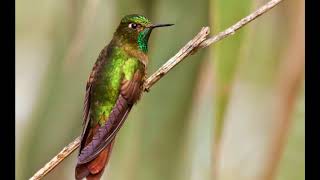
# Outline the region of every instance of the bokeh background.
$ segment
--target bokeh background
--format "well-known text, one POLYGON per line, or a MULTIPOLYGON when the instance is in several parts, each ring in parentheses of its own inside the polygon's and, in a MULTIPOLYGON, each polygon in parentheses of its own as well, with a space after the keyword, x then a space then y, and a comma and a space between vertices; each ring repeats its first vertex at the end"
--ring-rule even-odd
MULTIPOLYGON (((243 28, 233 35, 189 57, 153 86, 149 93, 145 93, 140 101, 133 109, 118 135, 110 162, 102 179, 119 180, 208 180, 214 179, 229 180, 250 179, 303 180, 305 173, 305 141, 304 40, 304 0, 287 0, 243 28)), ((149 75, 169 59, 204 26, 211 26, 211 35, 223 30, 268 1, 266 0, 135 0, 16 0, 16 169, 16 179, 21 180, 29 178, 66 145, 81 134, 82 112, 85 84, 92 67, 100 51, 110 40, 120 20, 124 15, 134 13, 143 14, 156 23, 174 23, 174 26, 153 31, 149 43, 149 75)), ((44 178, 50 180, 63 179, 73 179, 77 150, 44 178)))

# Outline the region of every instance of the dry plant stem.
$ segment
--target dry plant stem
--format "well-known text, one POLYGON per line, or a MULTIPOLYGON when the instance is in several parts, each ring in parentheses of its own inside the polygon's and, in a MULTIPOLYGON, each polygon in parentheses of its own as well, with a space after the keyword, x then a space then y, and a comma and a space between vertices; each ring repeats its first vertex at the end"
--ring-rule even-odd
MULTIPOLYGON (((246 17, 242 19, 235 24, 229 28, 219 33, 211 38, 205 39, 209 32, 209 28, 205 27, 190 41, 174 56, 171 58, 160 68, 145 81, 144 87, 145 91, 149 91, 152 85, 153 85, 159 80, 181 61, 190 55, 191 55, 201 48, 204 48, 210 45, 223 39, 228 36, 233 35, 236 31, 244 26, 261 15, 265 13, 283 0, 271 0, 263 6, 257 10, 246 17)), ((42 178, 67 157, 76 149, 80 146, 80 137, 77 137, 73 142, 68 145, 58 154, 53 158, 43 167, 36 172, 29 180, 37 180, 42 178)))
POLYGON ((209 27, 203 27, 199 33, 182 48, 180 50, 176 55, 171 58, 160 68, 148 78, 145 82, 144 87, 145 91, 149 91, 150 87, 156 83, 160 78, 166 74, 175 66, 192 53, 192 51, 198 47, 206 38, 209 33, 210 32, 209 27))
POLYGON ((77 149, 80 143, 80 137, 78 137, 72 142, 64 148, 53 158, 46 164, 45 165, 45 166, 38 170, 38 172, 32 177, 28 180, 36 180, 40 179, 46 175, 48 173, 62 161, 67 157, 75 150, 77 149))
POLYGON ((208 46, 223 39, 228 36, 233 35, 234 33, 245 25, 252 21, 258 17, 274 7, 282 1, 284 0, 272 0, 262 6, 254 12, 250 14, 233 25, 227 29, 219 33, 213 37, 208 39, 202 43, 201 44, 199 48, 203 48, 208 46))
MULTIPOLYGON (((184 59, 190 55, 194 54, 198 49, 207 47, 212 44, 217 42, 231 35, 232 35, 238 30, 247 24, 266 12, 274 7, 282 1, 283 0, 272 0, 267 3, 258 9, 254 12, 242 19, 232 26, 225 30, 210 38, 209 38, 202 42, 197 46, 196 47, 197 40, 196 42, 196 37, 192 40, 180 50, 175 56, 171 58, 160 68, 152 75, 147 79, 144 88, 145 86, 145 91, 149 91, 150 87, 155 83, 164 75, 167 73, 175 66, 184 59), (194 41, 194 44, 189 44, 189 43, 193 43, 191 42, 194 41)), ((204 30, 203 28, 202 31, 204 30)))

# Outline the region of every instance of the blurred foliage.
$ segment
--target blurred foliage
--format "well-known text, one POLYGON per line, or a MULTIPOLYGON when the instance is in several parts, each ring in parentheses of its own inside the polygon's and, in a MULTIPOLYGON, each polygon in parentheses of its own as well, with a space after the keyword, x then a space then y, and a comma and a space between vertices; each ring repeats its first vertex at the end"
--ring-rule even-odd
MULTIPOLYGON (((303 3, 285 1, 280 5, 247 26, 242 30, 246 33, 239 45, 236 39, 232 38, 242 36, 237 34, 222 42, 215 48, 211 48, 216 56, 215 60, 216 85, 221 91, 217 90, 215 107, 216 113, 215 134, 218 135, 219 146, 216 150, 219 156, 214 159, 216 170, 216 179, 221 180, 249 180, 264 179, 266 175, 269 171, 272 160, 277 154, 272 154, 274 150, 278 145, 273 143, 273 138, 280 138, 273 135, 277 133, 278 127, 284 127, 282 123, 291 123, 283 119, 279 119, 282 115, 277 110, 283 108, 278 106, 285 104, 283 97, 279 97, 279 91, 285 91, 288 95, 293 87, 288 87, 280 90, 278 86, 279 79, 284 77, 279 76, 280 72, 284 69, 281 65, 285 61, 291 61, 285 55, 286 51, 295 56, 301 57, 299 53, 304 53, 304 49, 295 49, 290 46, 293 38, 305 35, 298 29, 302 26, 293 26, 293 24, 298 23, 296 13, 302 17, 302 13, 298 13, 301 9, 303 3), (229 41, 231 45, 228 47, 223 45, 229 41), (232 47, 237 48, 234 51, 228 52, 232 47), (234 79, 230 78, 233 73, 234 79)), ((303 175, 303 164, 295 163, 298 168, 295 170, 299 176, 283 179, 301 179, 301 172, 303 175)), ((252 9, 255 9, 263 5, 268 0, 252 1, 252 9)), ((303 158, 305 151, 298 151, 299 154, 297 158, 303 158)), ((287 63, 289 69, 296 71, 294 64, 291 68, 289 63, 287 63)), ((286 174, 280 171, 281 178, 286 174)), ((301 139, 294 139, 301 143, 301 139)), ((305 137, 301 133, 300 138, 305 137)), ((234 22, 241 18, 237 17, 234 22)))
POLYGON ((305 89, 304 84, 300 91, 298 97, 297 102, 294 108, 293 119, 293 123, 288 135, 288 141, 285 145, 285 148, 279 165, 279 169, 277 170, 278 174, 276 180, 287 180, 291 179, 296 180, 301 180, 305 179, 305 100, 305 89))
MULTIPOLYGON (((228 102, 231 86, 233 81, 236 67, 240 60, 240 55, 242 47, 241 45, 244 43, 245 29, 240 29, 235 35, 224 40, 214 46, 209 47, 213 51, 215 82, 215 91, 214 91, 216 98, 214 101, 215 113, 215 139, 217 144, 219 139, 223 125, 223 121, 225 112, 228 102)), ((236 22, 250 13, 251 7, 251 0, 238 1, 230 0, 211 0, 211 9, 210 13, 213 26, 213 31, 215 34, 227 28, 236 22), (230 7, 233 7, 231 11, 230 7)))
MULTIPOLYGON (((145 15, 156 23, 175 23, 173 27, 155 30, 150 37, 149 46, 149 55, 150 63, 148 69, 149 75, 169 59, 204 26, 210 25, 213 34, 223 30, 251 12, 257 5, 252 1, 220 0, 179 1, 161 0, 118 0, 67 0, 34 0, 28 1, 16 0, 16 68, 17 82, 16 94, 17 98, 16 113, 16 179, 28 179, 66 145, 81 133, 83 99, 86 81, 93 65, 102 48, 108 44, 121 18, 127 14, 136 13, 145 15)), ((287 21, 295 10, 294 8, 285 8, 292 2, 288 1, 280 7, 285 12, 272 11, 241 30, 234 35, 190 57, 176 67, 167 75, 154 85, 149 93, 145 93, 139 103, 134 107, 118 135, 108 167, 104 174, 104 179, 123 180, 127 179, 146 180, 208 179, 212 179, 213 163, 216 159, 213 154, 213 145, 221 134, 223 121, 229 106, 231 88, 238 72, 245 79, 254 79, 253 83, 265 85, 271 82, 275 74, 280 52, 287 46, 289 37, 286 32, 290 27, 287 21)), ((294 121, 279 169, 279 179, 301 180, 304 175, 304 105, 304 91, 299 94, 299 102, 293 113, 294 121)), ((43 179, 73 179, 77 152, 75 152, 43 179)))

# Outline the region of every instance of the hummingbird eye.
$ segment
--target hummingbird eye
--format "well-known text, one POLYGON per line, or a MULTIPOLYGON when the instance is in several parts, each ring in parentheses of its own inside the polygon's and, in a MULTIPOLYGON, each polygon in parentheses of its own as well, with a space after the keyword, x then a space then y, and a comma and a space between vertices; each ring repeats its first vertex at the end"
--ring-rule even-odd
POLYGON ((128 26, 130 28, 135 29, 139 26, 135 23, 130 23, 128 26))

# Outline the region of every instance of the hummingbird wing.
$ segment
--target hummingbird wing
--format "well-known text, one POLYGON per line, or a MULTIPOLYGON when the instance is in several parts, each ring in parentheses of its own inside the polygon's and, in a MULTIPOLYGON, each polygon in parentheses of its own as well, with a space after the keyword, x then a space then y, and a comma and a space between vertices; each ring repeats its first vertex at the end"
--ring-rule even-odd
POLYGON ((79 154, 85 145, 87 137, 89 133, 89 132, 87 129, 89 125, 90 121, 90 102, 92 85, 96 75, 101 69, 101 64, 102 64, 104 59, 103 56, 107 56, 108 52, 108 46, 101 51, 101 52, 96 62, 93 67, 86 85, 86 91, 84 100, 83 115, 83 128, 81 136, 81 141, 79 154))
POLYGON ((86 137, 88 134, 87 128, 90 121, 90 93, 92 85, 88 83, 87 82, 86 92, 84 101, 83 114, 83 128, 81 136, 81 141, 79 155, 80 153, 80 152, 83 148, 85 144, 84 137, 86 137))
MULTIPOLYGON (((120 93, 114 106, 104 126, 99 127, 95 132, 92 138, 92 141, 87 144, 80 150, 78 160, 78 164, 83 164, 91 161, 98 156, 101 151, 113 141, 117 133, 121 127, 125 120, 133 105, 139 98, 142 91, 142 80, 144 76, 144 71, 138 68, 134 73, 131 79, 123 79, 121 83, 120 93)), ((84 112, 85 116, 89 116, 89 113, 84 112)), ((89 120, 86 120, 86 126, 88 126, 89 120)), ((91 97, 89 92, 88 99, 91 97)), ((85 117, 85 119, 89 119, 89 117, 85 117)), ((86 136, 86 132, 84 132, 84 136, 86 136)), ((82 142, 82 146, 84 146, 84 142, 82 142)), ((87 88, 90 89, 90 84, 87 88)))

